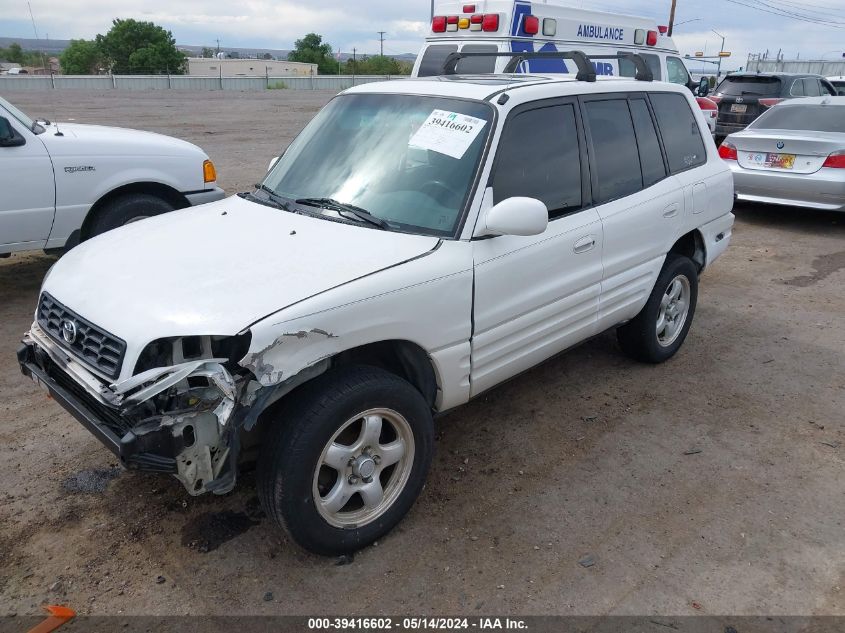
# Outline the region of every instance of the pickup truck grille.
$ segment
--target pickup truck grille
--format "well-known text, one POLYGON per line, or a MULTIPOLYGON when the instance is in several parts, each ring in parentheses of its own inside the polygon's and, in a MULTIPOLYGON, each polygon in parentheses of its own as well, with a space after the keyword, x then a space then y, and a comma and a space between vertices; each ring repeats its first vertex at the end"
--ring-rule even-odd
POLYGON ((126 343, 89 322, 57 301, 45 291, 41 296, 38 307, 37 320, 40 326, 55 340, 81 361, 110 378, 116 378, 120 371, 126 349, 126 343))

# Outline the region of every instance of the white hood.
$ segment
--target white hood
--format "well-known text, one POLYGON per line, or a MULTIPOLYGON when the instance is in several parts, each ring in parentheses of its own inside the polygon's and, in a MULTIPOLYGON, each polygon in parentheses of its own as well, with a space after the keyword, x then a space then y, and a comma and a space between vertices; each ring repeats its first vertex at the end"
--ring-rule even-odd
POLYGON ((70 123, 51 123, 39 137, 44 143, 49 153, 54 157, 87 155, 92 156, 200 156, 205 157, 203 150, 191 143, 168 136, 150 132, 122 128, 70 123), (62 136, 55 135, 58 130, 62 136))
POLYGON ((289 213, 235 197, 137 222, 90 240, 71 250, 55 264, 44 284, 44 290, 84 318, 123 339, 132 347, 163 337, 190 335, 233 335, 274 312, 335 287, 427 253, 437 246, 438 238, 401 234, 289 213))

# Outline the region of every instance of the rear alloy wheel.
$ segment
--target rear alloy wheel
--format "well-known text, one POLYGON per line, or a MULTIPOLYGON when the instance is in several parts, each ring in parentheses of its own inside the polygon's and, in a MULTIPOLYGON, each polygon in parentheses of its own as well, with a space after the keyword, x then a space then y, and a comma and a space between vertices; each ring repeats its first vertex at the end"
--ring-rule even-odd
POLYGON ((330 371, 305 385, 279 413, 279 418, 268 431, 268 439, 259 457, 258 482, 261 501, 267 514, 278 522, 300 545, 318 554, 335 555, 354 551, 373 542, 391 530, 405 516, 423 487, 433 452, 433 423, 430 408, 417 390, 403 379, 379 368, 364 366, 353 366, 330 371))
POLYGON ((697 302, 698 282, 698 272, 693 262, 689 258, 670 252, 646 304, 634 319, 617 329, 617 337, 624 352, 633 358, 642 362, 659 363, 669 359, 676 353, 683 343, 691 326, 697 302))

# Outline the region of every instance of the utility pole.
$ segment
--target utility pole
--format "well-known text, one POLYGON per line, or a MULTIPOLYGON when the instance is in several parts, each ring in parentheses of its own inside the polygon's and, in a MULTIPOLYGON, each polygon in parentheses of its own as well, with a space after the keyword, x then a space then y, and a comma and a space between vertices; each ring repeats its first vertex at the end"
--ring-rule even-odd
POLYGON ((675 18, 677 0, 672 0, 671 5, 669 22, 667 35, 671 37, 673 33, 675 18))
POLYGON ((218 37, 216 40, 217 47, 216 50, 216 52, 219 56, 220 50, 220 41, 218 37))
POLYGON ((380 54, 383 58, 384 54, 384 48, 383 43, 384 45, 384 35, 387 33, 383 31, 379 31, 380 39, 380 54))
POLYGON ((431 20, 433 20, 434 14, 434 0, 431 0, 431 9, 430 14, 431 20))
POLYGON ((720 72, 722 59, 721 53, 724 52, 724 48, 725 36, 722 35, 714 30, 711 31, 721 38, 721 43, 720 50, 717 67, 717 82, 720 77, 720 72))

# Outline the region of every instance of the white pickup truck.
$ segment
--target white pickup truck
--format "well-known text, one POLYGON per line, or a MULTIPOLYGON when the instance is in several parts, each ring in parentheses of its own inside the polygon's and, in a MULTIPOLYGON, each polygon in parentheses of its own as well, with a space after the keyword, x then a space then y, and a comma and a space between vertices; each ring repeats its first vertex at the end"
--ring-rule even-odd
POLYGON ((222 199, 225 193, 216 184, 216 169, 203 150, 191 143, 149 132, 89 125, 35 121, 0 97, 0 253, 0 258, 16 251, 66 248, 106 231, 140 219, 177 209, 222 199))

